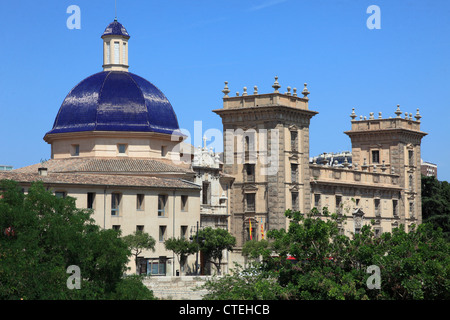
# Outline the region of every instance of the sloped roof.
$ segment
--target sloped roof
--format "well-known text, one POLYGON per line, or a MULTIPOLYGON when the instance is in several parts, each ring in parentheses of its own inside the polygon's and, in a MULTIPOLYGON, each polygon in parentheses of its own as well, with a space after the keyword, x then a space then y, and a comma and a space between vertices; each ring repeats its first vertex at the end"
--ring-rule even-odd
POLYGON ((40 175, 37 173, 26 173, 14 171, 7 172, 0 172, 0 180, 13 180, 22 183, 30 183, 36 181, 41 181, 46 184, 62 184, 73 185, 96 186, 136 187, 147 188, 156 188, 160 189, 164 188, 177 189, 200 189, 200 187, 191 182, 180 179, 164 178, 146 176, 98 174, 63 173, 50 173, 46 176, 40 175))
POLYGON ((132 174, 137 173, 146 174, 169 173, 193 173, 193 172, 188 165, 176 165, 169 161, 165 160, 129 158, 71 158, 67 159, 53 159, 40 163, 14 170, 14 172, 23 173, 37 173, 39 167, 47 168, 49 172, 60 173, 65 173, 70 172, 75 173, 120 173, 124 174, 128 173, 132 174))

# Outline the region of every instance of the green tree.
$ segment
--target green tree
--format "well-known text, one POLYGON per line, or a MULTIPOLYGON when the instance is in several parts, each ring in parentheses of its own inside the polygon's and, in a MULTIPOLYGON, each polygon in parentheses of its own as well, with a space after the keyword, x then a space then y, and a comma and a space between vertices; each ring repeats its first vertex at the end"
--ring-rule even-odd
POLYGON ((111 298, 115 300, 157 300, 154 296, 152 291, 145 286, 142 281, 142 276, 136 275, 130 275, 125 277, 118 285, 115 291, 112 295, 111 298))
POLYGON ((154 251, 154 248, 156 243, 155 239, 148 234, 140 230, 137 230, 132 234, 122 237, 123 240, 131 251, 135 258, 136 273, 138 273, 138 264, 139 260, 138 257, 142 252, 144 250, 150 250, 154 251))
POLYGON ((423 222, 429 222, 436 228, 441 228, 447 240, 450 241, 450 184, 446 181, 439 181, 434 177, 430 177, 422 176, 422 214, 423 222))
POLYGON ((168 238, 164 243, 166 249, 173 251, 177 255, 181 268, 181 275, 185 274, 184 273, 184 269, 188 256, 197 252, 199 248, 198 244, 194 242, 190 242, 190 241, 184 238, 168 238))
POLYGON ((225 250, 232 251, 236 243, 236 238, 230 234, 227 230, 220 228, 207 227, 199 231, 199 236, 202 240, 200 244, 200 249, 203 253, 206 261, 208 261, 214 264, 219 274, 221 274, 221 263, 223 256, 223 251, 225 250))
POLYGON ((73 197, 58 198, 44 188, 42 182, 33 183, 25 196, 17 183, 13 181, 5 180, 0 182, 0 299, 100 299, 121 298, 119 289, 123 284, 123 278, 130 253, 126 245, 114 230, 101 230, 91 217, 91 211, 86 209, 77 209, 73 197), (66 282, 71 275, 67 273, 67 268, 73 264, 80 268, 81 289, 69 289, 66 282))

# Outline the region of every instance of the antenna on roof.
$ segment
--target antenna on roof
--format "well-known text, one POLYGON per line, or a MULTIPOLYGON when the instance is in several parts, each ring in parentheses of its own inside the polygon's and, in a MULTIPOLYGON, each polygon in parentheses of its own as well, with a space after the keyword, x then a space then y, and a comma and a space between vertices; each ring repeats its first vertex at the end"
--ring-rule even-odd
POLYGON ((115 21, 117 21, 117 0, 115 0, 115 21))

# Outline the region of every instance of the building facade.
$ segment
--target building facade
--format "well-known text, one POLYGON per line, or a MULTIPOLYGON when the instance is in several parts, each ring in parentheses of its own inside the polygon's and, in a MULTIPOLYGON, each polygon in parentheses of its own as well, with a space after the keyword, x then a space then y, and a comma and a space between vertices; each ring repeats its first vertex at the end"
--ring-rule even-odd
POLYGON ((414 119, 407 112, 403 118, 399 105, 393 118, 382 118, 381 112, 376 119, 372 112, 369 117, 357 119, 354 109, 351 115, 351 129, 345 132, 351 140, 353 151, 334 155, 324 155, 314 158, 309 163, 309 132, 310 120, 319 113, 308 109, 309 93, 306 83, 300 97, 295 88, 288 87, 285 93, 279 92, 280 86, 276 76, 272 93, 259 94, 256 86, 250 95, 244 87, 244 94, 231 97, 227 81, 223 93, 223 108, 213 111, 222 118, 224 134, 224 173, 236 178, 231 190, 231 205, 230 230, 238 238, 238 248, 251 238, 263 239, 265 230, 287 228, 288 220, 284 214, 287 209, 307 212, 316 207, 320 213, 325 206, 329 211, 347 216, 346 222, 341 226, 342 233, 349 235, 359 232, 362 226, 373 221, 375 233, 388 232, 397 226, 421 223, 421 194, 420 151, 421 139, 427 134, 420 130, 420 115, 418 109, 414 119))

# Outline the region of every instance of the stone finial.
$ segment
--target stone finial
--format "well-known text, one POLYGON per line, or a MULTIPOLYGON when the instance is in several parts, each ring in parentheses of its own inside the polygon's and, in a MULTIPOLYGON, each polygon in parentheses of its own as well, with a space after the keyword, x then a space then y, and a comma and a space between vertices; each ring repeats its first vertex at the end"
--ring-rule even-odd
POLYGON ((347 159, 347 157, 344 158, 344 163, 343 164, 344 168, 348 169, 349 165, 350 165, 347 159))
POLYGON ((239 96, 239 92, 236 92, 236 96, 238 97, 239 96))
POLYGON ((225 86, 223 90, 222 91, 224 94, 224 98, 228 98, 228 96, 229 98, 228 93, 230 93, 230 91, 228 87, 228 81, 223 82, 225 83, 225 86))
POLYGON ((369 119, 374 119, 374 114, 375 113, 371 112, 368 114, 370 115, 369 119))
POLYGON ((412 120, 412 113, 409 113, 409 120, 412 120))
POLYGON ((308 98, 307 97, 310 93, 307 88, 307 83, 304 83, 304 88, 302 92, 304 98, 308 98))
POLYGON ((296 97, 297 97, 297 88, 293 88, 293 96, 296 97))
POLYGON ((258 88, 255 84, 254 89, 254 93, 252 94, 257 95, 258 93, 258 88))
POLYGON ((355 119, 357 116, 355 112, 355 108, 352 108, 352 112, 350 116, 352 119, 352 120, 356 120, 355 119))
POLYGON ((405 119, 408 119, 408 114, 409 113, 405 112, 405 119))
POLYGON ((363 120, 363 116, 361 114, 360 116, 360 120, 363 120))
POLYGON ((275 76, 275 81, 273 85, 272 86, 274 89, 274 93, 279 93, 279 88, 281 87, 278 81, 278 76, 275 76))
POLYGON ((416 120, 416 121, 420 122, 421 116, 419 112, 419 108, 417 108, 417 111, 415 116, 416 120))
POLYGON ((291 88, 289 85, 287 88, 287 95, 289 95, 290 97, 291 93, 291 88))
POLYGON ((400 109, 400 105, 398 103, 396 111, 395 110, 395 114, 397 115, 397 118, 400 118, 402 113, 400 109))
POLYGON ((379 112, 378 114, 378 118, 381 119, 382 119, 382 112, 379 112))
POLYGON ((247 87, 245 87, 243 88, 243 92, 242 96, 247 96, 247 87))

